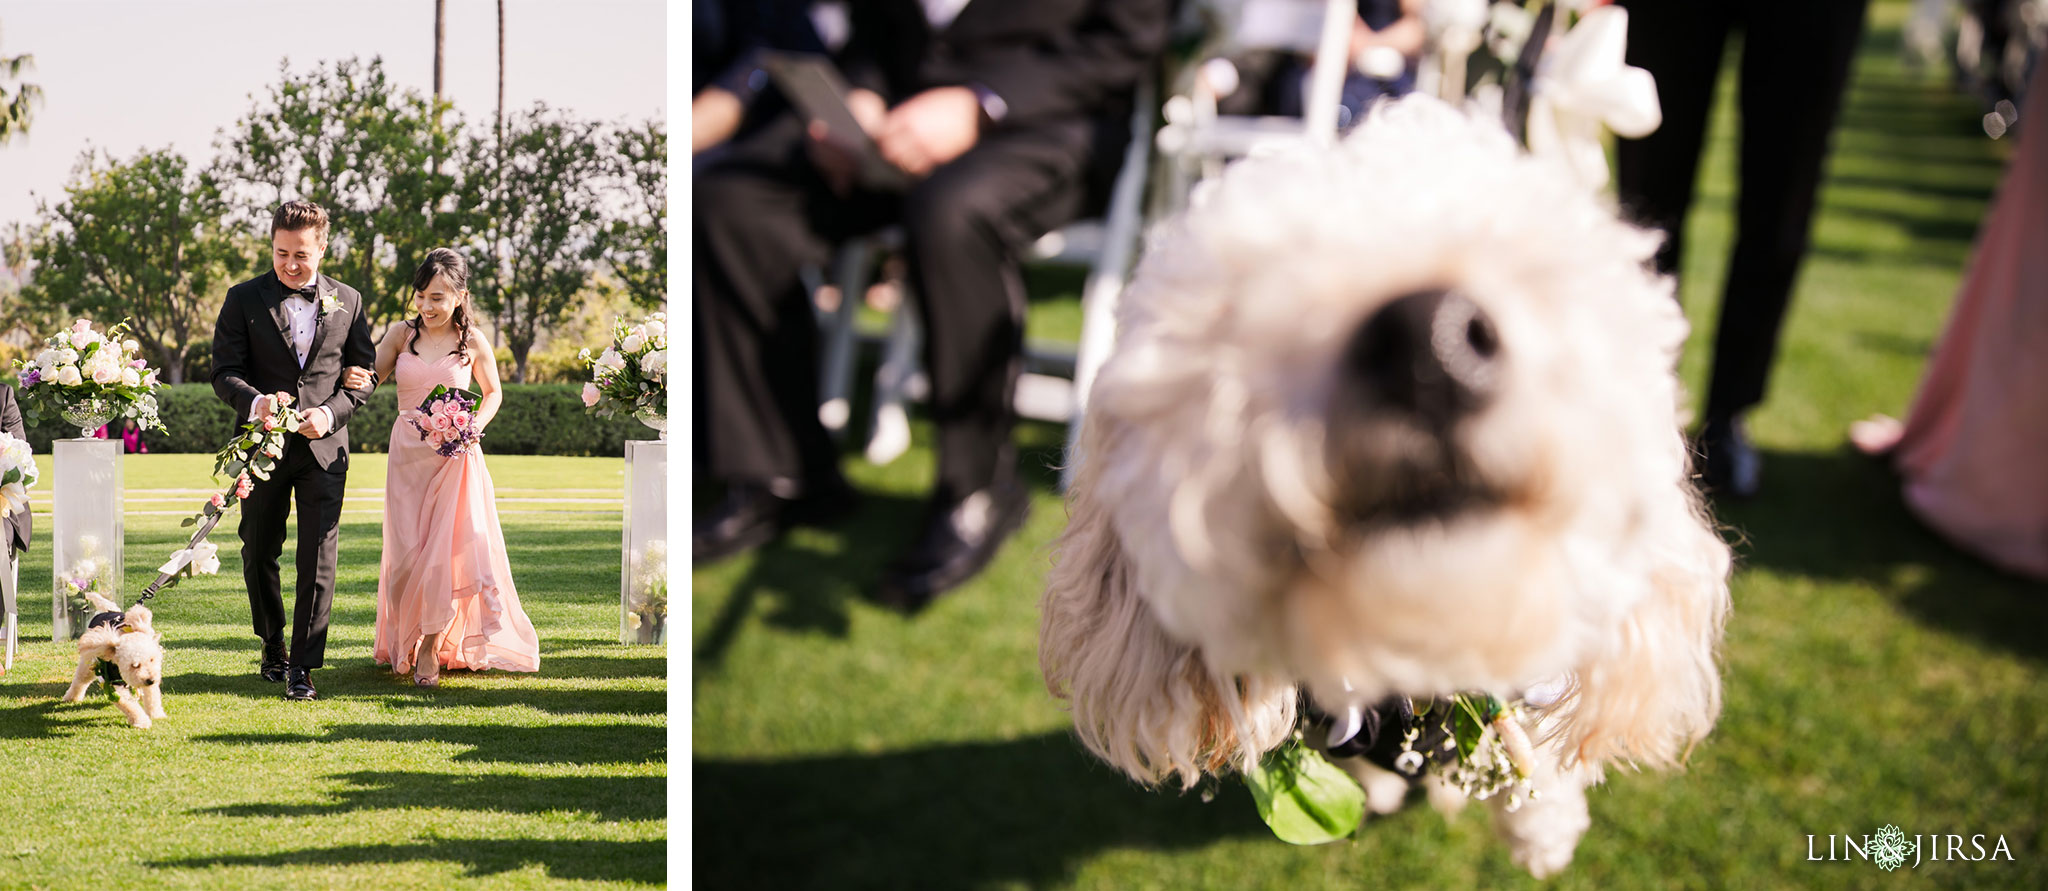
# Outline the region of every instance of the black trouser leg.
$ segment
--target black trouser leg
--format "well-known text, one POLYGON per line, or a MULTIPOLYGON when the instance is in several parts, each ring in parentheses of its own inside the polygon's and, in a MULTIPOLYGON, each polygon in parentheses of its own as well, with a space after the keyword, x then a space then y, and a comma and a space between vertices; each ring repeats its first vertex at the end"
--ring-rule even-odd
POLYGON ((243 543, 241 553, 254 633, 266 643, 282 643, 286 619, 282 603, 278 560, 283 544, 292 502, 290 482, 281 462, 268 480, 256 480, 240 507, 239 535, 243 543))
POLYGON ((297 577, 290 662, 293 666, 309 669, 322 667, 334 593, 338 551, 338 534, 347 474, 324 470, 307 450, 293 468, 291 483, 295 496, 298 520, 297 577))
POLYGON ((1655 78, 1663 119, 1658 129, 1642 139, 1617 139, 1617 188, 1621 204, 1638 222, 1664 231, 1667 237, 1656 258, 1658 271, 1676 275, 1682 255, 1686 217, 1694 194, 1697 170, 1732 15, 1723 0, 1624 0, 1629 16, 1627 63, 1650 71, 1655 78))
POLYGON ((698 429, 705 469, 717 479, 762 483, 791 498, 806 487, 838 482, 837 450, 818 418, 818 340, 816 315, 797 273, 802 265, 825 261, 834 238, 873 227, 884 199, 866 193, 843 199, 830 194, 803 156, 800 124, 789 116, 733 146, 727 157, 696 176, 693 193, 693 308, 696 324, 695 395, 703 423, 698 429))
POLYGON ((1810 237, 1811 223, 1831 136, 1862 27, 1866 0, 1812 0, 1800 3, 1757 4, 1746 22, 1740 87, 1742 116, 1737 231, 1717 329, 1706 419, 1725 419, 1762 402, 1792 288, 1810 237))
POLYGON ((1085 196, 1077 160, 1056 145, 1023 136, 990 138, 957 160, 938 169, 910 192, 902 210, 908 249, 908 269, 925 332, 925 365, 931 384, 930 411, 937 429, 937 476, 933 500, 945 504, 987 487, 1014 467, 1010 443, 1013 393, 1021 366, 1025 296, 1018 260, 1032 239, 1078 214, 1085 196))

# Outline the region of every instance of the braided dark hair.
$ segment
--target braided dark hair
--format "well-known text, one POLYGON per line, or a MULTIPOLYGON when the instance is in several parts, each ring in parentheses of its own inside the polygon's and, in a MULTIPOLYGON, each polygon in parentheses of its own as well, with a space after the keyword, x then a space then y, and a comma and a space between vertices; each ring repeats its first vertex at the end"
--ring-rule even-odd
MULTIPOLYGON (((416 294, 424 292, 437 276, 445 277, 451 286, 460 291, 466 288, 469 271, 465 260, 457 251, 447 248, 436 248, 429 252, 413 277, 412 287, 416 294)), ((450 317, 450 322, 457 332, 458 338, 453 354, 466 362, 470 323, 467 300, 456 306, 450 317)), ((416 314, 406 321, 413 333, 408 340, 408 351, 417 356, 417 341, 423 330, 423 320, 416 314)))

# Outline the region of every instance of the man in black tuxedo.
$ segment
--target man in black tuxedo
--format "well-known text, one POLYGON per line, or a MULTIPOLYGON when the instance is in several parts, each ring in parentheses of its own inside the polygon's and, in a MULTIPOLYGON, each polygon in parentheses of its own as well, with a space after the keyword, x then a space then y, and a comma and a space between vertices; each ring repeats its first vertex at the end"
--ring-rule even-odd
POLYGON ((1830 139, 1862 32, 1867 0, 1802 0, 1788 4, 1754 0, 1618 0, 1629 12, 1627 63, 1653 73, 1663 113, 1662 126, 1645 138, 1617 140, 1617 194, 1626 209, 1668 235, 1655 260, 1660 273, 1677 274, 1703 145, 1730 31, 1741 30, 1739 160, 1735 242, 1728 263, 1703 422, 1696 439, 1704 481, 1716 495, 1749 498, 1760 490, 1762 460, 1746 435, 1745 415, 1764 398, 1789 298, 1805 252, 1830 139))
POLYGON ((1078 216, 1106 192, 1128 137, 1132 93, 1167 38, 1169 0, 881 0, 852 4, 850 40, 838 62, 856 89, 849 103, 885 159, 912 177, 906 192, 862 181, 842 139, 777 102, 756 102, 725 157, 701 171, 694 186, 694 295, 699 464, 727 486, 727 498, 694 530, 693 559, 714 559, 767 542, 793 524, 842 513, 850 497, 831 441, 818 421, 816 322, 796 270, 825 259, 834 241, 899 222, 906 236, 907 271, 924 331, 931 414, 937 429, 937 479, 926 524, 912 548, 886 569, 878 599, 911 610, 978 573, 1023 519, 1028 503, 1010 440, 1012 394, 1020 367, 1025 296, 1018 260, 1035 237, 1078 216))
POLYGON ((264 642, 259 672, 266 681, 285 681, 287 699, 310 700, 317 696, 308 672, 322 666, 336 571, 339 524, 347 471, 347 422, 369 393, 340 386, 345 366, 374 367, 374 348, 357 291, 317 272, 327 244, 328 219, 325 210, 309 202, 292 200, 273 214, 273 270, 229 289, 214 332, 212 382, 217 393, 243 421, 266 415, 278 397, 289 396, 303 423, 286 436, 285 452, 268 481, 257 481, 241 509, 242 556, 255 633, 264 642), (298 507, 297 589, 289 651, 286 647, 278 560, 294 498, 298 507))

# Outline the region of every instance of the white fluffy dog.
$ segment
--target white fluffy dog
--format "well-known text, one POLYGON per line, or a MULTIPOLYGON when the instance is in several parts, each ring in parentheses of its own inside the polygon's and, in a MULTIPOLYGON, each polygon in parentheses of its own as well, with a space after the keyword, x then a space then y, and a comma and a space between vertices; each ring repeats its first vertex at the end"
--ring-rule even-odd
POLYGON ((1064 534, 1043 602, 1040 660, 1049 688, 1069 701, 1080 738, 1097 755, 1141 782, 1192 785, 1203 773, 1248 769, 1294 732, 1303 693, 1336 715, 1395 696, 1428 697, 1483 690, 1509 702, 1545 682, 1560 694, 1516 713, 1537 742, 1529 777, 1541 798, 1515 810, 1498 798, 1495 823, 1518 863, 1540 877, 1566 866, 1588 821, 1584 792, 1610 764, 1674 767, 1711 728, 1721 708, 1716 653, 1728 608, 1729 551, 1704 514, 1689 474, 1674 365, 1687 328, 1668 281, 1646 268, 1658 237, 1620 221, 1611 208, 1542 161, 1521 154, 1501 128, 1425 98, 1386 103, 1340 144, 1244 160, 1210 183, 1193 208, 1157 230, 1119 311, 1119 343, 1093 387, 1064 534))
POLYGON ((115 666, 121 683, 108 682, 108 689, 117 707, 133 727, 149 729, 154 719, 165 718, 161 696, 163 652, 160 633, 153 628, 153 616, 150 610, 139 603, 123 611, 115 602, 89 590, 85 596, 99 612, 95 620, 112 612, 120 618, 90 625, 78 642, 79 663, 73 682, 61 699, 66 702, 81 702, 102 662, 115 666))

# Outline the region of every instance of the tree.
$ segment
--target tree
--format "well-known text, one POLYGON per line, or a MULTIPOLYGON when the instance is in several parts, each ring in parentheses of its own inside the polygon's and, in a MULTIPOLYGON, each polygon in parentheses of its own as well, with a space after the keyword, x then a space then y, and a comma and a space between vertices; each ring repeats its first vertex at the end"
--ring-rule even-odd
POLYGON ((0 329, 4 329, 6 339, 12 342, 33 343, 60 327, 69 324, 76 316, 65 303, 44 299, 28 300, 24 296, 34 296, 28 287, 34 278, 34 258, 37 245, 47 238, 44 224, 30 225, 16 220, 0 228, 0 261, 4 263, 13 286, 0 314, 0 329))
POLYGON ((597 260, 604 255, 603 189, 607 163, 600 150, 600 126, 551 112, 544 103, 536 103, 532 110, 509 120, 501 155, 494 152, 480 139, 472 141, 469 155, 472 168, 490 165, 500 155, 503 165, 490 174, 472 174, 472 180, 499 182, 500 186, 484 205, 481 249, 475 252, 472 291, 480 311, 491 316, 514 361, 514 381, 525 382, 528 356, 540 333, 553 327, 576 304, 597 260))
POLYGON ((23 301, 45 307, 62 304, 109 324, 128 317, 140 343, 168 383, 182 383, 187 347, 199 332, 210 330, 226 280, 240 265, 232 221, 234 211, 214 170, 191 171, 183 156, 168 149, 143 152, 127 163, 87 151, 81 157, 65 190, 68 199, 54 207, 39 201, 44 233, 33 241, 35 272, 23 301))
POLYGON ((299 76, 281 66, 281 82, 239 123, 223 148, 223 163, 241 186, 236 199, 252 223, 266 224, 276 204, 299 197, 323 205, 331 215, 328 273, 362 291, 367 320, 375 324, 407 312, 411 297, 410 278, 427 250, 462 242, 471 222, 463 209, 462 180, 434 160, 452 156, 454 127, 437 122, 449 106, 389 82, 378 57, 365 66, 350 58, 299 76))
POLYGON ((636 127, 624 127, 616 134, 609 157, 622 197, 617 215, 609 227, 607 261, 636 304, 645 309, 659 309, 665 300, 667 280, 666 242, 667 140, 664 123, 657 119, 636 127))
MULTIPOLYGON (((6 144, 15 134, 27 132, 31 124, 34 104, 41 102, 43 92, 40 86, 30 83, 18 83, 12 92, 0 82, 0 145, 6 144)), ((24 69, 33 69, 33 56, 25 54, 13 57, 0 57, 0 73, 4 73, 6 80, 18 81, 24 69)))

